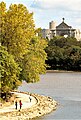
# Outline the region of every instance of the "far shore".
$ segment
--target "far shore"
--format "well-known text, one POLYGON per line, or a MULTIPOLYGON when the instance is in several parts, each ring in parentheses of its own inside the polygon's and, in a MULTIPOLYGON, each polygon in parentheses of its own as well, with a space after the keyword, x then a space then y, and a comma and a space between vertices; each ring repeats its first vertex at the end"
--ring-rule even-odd
POLYGON ((11 112, 6 112, 0 113, 0 120, 27 120, 42 116, 51 112, 52 112, 52 111, 57 109, 57 105, 58 103, 50 97, 49 96, 45 96, 31 93, 27 92, 19 92, 19 93, 23 94, 21 93, 32 96, 36 101, 36 103, 31 106, 31 107, 23 109, 21 109, 21 111, 16 110, 11 112))
POLYGON ((81 71, 73 71, 61 70, 47 70, 46 73, 66 73, 64 72, 68 73, 79 72, 81 71))

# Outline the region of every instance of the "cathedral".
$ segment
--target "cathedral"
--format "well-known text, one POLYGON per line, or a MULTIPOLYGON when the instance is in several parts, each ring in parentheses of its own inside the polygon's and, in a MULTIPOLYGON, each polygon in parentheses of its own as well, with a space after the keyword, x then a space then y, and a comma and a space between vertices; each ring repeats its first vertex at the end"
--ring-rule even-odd
POLYGON ((41 33, 43 38, 48 38, 49 40, 53 38, 54 36, 58 36, 71 37, 75 37, 79 42, 81 39, 81 33, 79 29, 73 29, 72 26, 70 26, 65 23, 65 19, 63 18, 61 23, 57 26, 56 27, 56 22, 53 21, 49 22, 49 29, 42 29, 42 32, 41 33))

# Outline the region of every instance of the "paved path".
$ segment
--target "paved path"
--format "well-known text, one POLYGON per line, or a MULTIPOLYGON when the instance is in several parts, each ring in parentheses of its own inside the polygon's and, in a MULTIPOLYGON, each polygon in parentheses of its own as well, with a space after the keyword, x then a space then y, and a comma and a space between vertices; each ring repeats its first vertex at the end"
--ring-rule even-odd
MULTIPOLYGON (((20 93, 14 92, 15 95, 17 95, 18 105, 18 111, 19 109, 19 100, 21 100, 23 105, 22 104, 22 109, 29 108, 37 103, 37 100, 32 96, 22 93, 20 93), (31 97, 31 103, 30 101, 29 97, 30 99, 31 97)), ((14 104, 7 107, 0 108, 0 113, 7 112, 9 112, 16 111, 15 106, 15 102, 14 100, 14 104)))

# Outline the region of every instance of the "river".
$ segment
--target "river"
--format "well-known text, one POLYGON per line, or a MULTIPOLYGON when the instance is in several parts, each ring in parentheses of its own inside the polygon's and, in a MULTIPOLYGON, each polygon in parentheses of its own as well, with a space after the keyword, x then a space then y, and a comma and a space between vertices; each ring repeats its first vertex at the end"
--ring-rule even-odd
POLYGON ((47 73, 43 75, 40 76, 40 81, 37 83, 33 83, 33 84, 31 83, 27 84, 24 80, 22 84, 18 89, 20 91, 25 91, 25 92, 27 91, 33 93, 37 93, 42 95, 49 96, 56 100, 59 104, 57 110, 52 112, 52 113, 49 114, 41 117, 42 118, 34 119, 37 120, 81 120, 81 72, 56 72, 52 73, 47 73))

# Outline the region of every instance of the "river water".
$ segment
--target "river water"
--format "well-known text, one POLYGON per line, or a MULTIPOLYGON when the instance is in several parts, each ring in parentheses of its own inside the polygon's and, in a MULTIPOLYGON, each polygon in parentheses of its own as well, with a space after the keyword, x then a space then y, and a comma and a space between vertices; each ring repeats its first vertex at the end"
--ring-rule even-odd
POLYGON ((45 75, 41 75, 40 77, 40 81, 37 83, 35 83, 31 84, 33 83, 27 84, 27 83, 23 81, 23 83, 19 88, 18 90, 23 91, 28 91, 33 93, 37 93, 42 95, 49 96, 56 100, 59 104, 57 110, 52 112, 49 114, 44 116, 34 120, 81 120, 81 72, 56 72, 54 73, 46 73, 45 75))

